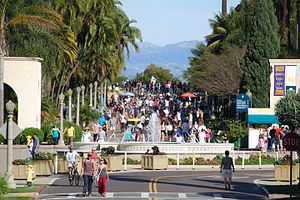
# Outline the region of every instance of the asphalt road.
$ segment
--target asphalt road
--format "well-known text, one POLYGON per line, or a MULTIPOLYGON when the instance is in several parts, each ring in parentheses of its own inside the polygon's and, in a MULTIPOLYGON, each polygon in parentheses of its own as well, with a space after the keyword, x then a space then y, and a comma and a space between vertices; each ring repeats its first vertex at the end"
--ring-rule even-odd
MULTIPOLYGON (((110 179, 107 184, 108 188, 107 199, 180 199, 253 199, 265 199, 266 197, 262 189, 257 186, 257 185, 252 182, 257 179, 261 179, 273 177, 273 171, 263 170, 239 170, 234 173, 233 176, 232 190, 225 190, 223 181, 218 171, 214 170, 207 171, 145 171, 137 172, 115 173, 110 174, 110 179)), ((83 180, 80 180, 80 186, 70 186, 68 182, 67 175, 60 175, 56 181, 51 185, 47 186, 39 195, 39 199, 56 199, 83 198, 81 194, 83 184, 83 180)), ((93 186, 93 192, 91 197, 84 197, 84 199, 95 199, 100 197, 95 186, 93 186)))

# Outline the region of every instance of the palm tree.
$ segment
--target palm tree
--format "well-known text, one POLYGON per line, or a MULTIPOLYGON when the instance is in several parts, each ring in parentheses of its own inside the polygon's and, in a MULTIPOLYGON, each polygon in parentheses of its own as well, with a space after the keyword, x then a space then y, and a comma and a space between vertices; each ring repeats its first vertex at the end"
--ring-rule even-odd
POLYGON ((213 30, 212 34, 205 36, 207 43, 207 45, 212 52, 219 52, 222 46, 222 42, 226 39, 228 35, 229 25, 229 17, 226 15, 220 14, 222 15, 215 15, 215 18, 213 19, 209 19, 210 23, 210 25, 213 30))
POLYGON ((8 55, 8 45, 6 42, 6 33, 8 28, 12 28, 20 25, 25 26, 40 25, 52 29, 58 29, 62 22, 59 15, 55 12, 49 7, 45 8, 45 7, 32 6, 27 4, 24 0, 15 1, 9 0, 4 0, 6 1, 1 1, 0 6, 0 13, 1 17, 0 26, 0 124, 4 123, 3 122, 4 106, 4 86, 3 82, 4 74, 4 59, 5 55, 8 55))
POLYGON ((227 15, 227 0, 222 0, 222 13, 223 15, 227 15))

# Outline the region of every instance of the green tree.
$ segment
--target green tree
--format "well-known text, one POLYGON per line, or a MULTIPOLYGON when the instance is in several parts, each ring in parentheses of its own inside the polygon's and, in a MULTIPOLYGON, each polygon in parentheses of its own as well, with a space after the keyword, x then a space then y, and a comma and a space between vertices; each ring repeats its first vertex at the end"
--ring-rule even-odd
POLYGON ((271 0, 262 0, 252 1, 242 0, 241 4, 242 20, 243 24, 241 24, 245 38, 245 43, 247 47, 246 53, 241 63, 241 68, 243 69, 244 73, 241 83, 241 87, 242 91, 246 91, 250 89, 253 95, 253 107, 268 107, 269 101, 270 79, 271 70, 268 59, 273 58, 277 58, 280 51, 280 41, 278 33, 278 25, 273 4, 271 0))
MULTIPOLYGON (((4 56, 9 54, 9 44, 7 43, 7 39, 6 35, 9 28, 13 28, 22 26, 24 27, 35 26, 39 25, 51 29, 59 29, 59 25, 61 25, 61 20, 59 15, 50 7, 43 7, 35 6, 31 3, 24 0, 6 0, 0 2, 0 14, 1 18, 0 25, 0 124, 4 123, 3 122, 4 110, 4 86, 3 82, 4 64, 4 56)), ((15 29, 18 30, 23 30, 21 29, 15 29)))
POLYGON ((223 96, 231 95, 235 95, 239 87, 240 82, 242 75, 242 71, 239 62, 242 58, 245 52, 245 48, 240 48, 236 46, 228 45, 228 44, 223 46, 224 49, 219 54, 215 54, 210 51, 210 49, 203 44, 199 44, 196 48, 192 50, 194 56, 189 58, 190 60, 190 67, 185 71, 184 76, 194 87, 199 88, 205 89, 209 94, 214 95, 225 95, 223 96))
POLYGON ((291 128, 295 128, 300 127, 300 93, 298 92, 297 94, 293 93, 287 93, 286 96, 280 99, 275 106, 275 112, 281 124, 287 125, 291 128))
POLYGON ((145 71, 139 74, 137 74, 135 79, 139 81, 150 82, 152 76, 156 78, 157 81, 161 83, 165 83, 169 81, 173 80, 173 75, 170 71, 169 69, 166 69, 162 67, 156 65, 152 63, 144 70, 145 71))

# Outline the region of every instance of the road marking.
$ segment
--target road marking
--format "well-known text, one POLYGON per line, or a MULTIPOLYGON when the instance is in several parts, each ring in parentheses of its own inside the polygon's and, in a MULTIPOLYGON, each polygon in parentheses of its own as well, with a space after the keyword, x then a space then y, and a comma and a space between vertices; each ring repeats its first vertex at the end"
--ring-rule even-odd
POLYGON ((143 193, 145 192, 141 193, 141 198, 149 198, 149 193, 143 193))
POLYGON ((106 193, 106 197, 109 198, 113 198, 114 194, 115 193, 106 193))
POLYGON ((187 198, 186 193, 178 193, 178 198, 187 198))
POLYGON ((153 189, 154 193, 157 193, 157 181, 162 177, 158 177, 154 179, 153 185, 153 189))
POLYGON ((223 199, 221 195, 219 194, 214 194, 214 198, 217 199, 223 199))
POLYGON ((150 178, 149 187, 149 192, 152 193, 153 192, 152 187, 152 183, 154 179, 153 177, 151 180, 150 178))

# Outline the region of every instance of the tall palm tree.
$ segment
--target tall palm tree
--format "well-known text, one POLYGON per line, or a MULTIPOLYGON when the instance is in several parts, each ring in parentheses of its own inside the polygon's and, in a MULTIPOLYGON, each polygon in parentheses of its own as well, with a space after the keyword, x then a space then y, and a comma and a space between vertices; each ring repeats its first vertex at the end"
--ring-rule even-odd
POLYGON ((223 15, 227 15, 227 0, 222 0, 222 13, 223 15))
POLYGON ((207 43, 207 45, 212 52, 218 52, 222 46, 222 42, 226 39, 228 35, 229 25, 229 17, 226 15, 220 14, 222 15, 215 15, 214 19, 209 19, 210 25, 213 31, 212 34, 205 36, 207 43))
POLYGON ((4 59, 5 55, 8 55, 8 46, 6 42, 6 35, 7 29, 11 27, 15 27, 20 25, 25 26, 38 25, 46 27, 52 29, 58 29, 59 25, 61 25, 61 20, 59 15, 50 8, 46 8, 35 6, 28 5, 24 0, 13 1, 11 0, 6 0, 0 2, 0 46, 0 124, 4 123, 3 122, 4 106, 4 86, 3 82, 4 74, 4 59))

